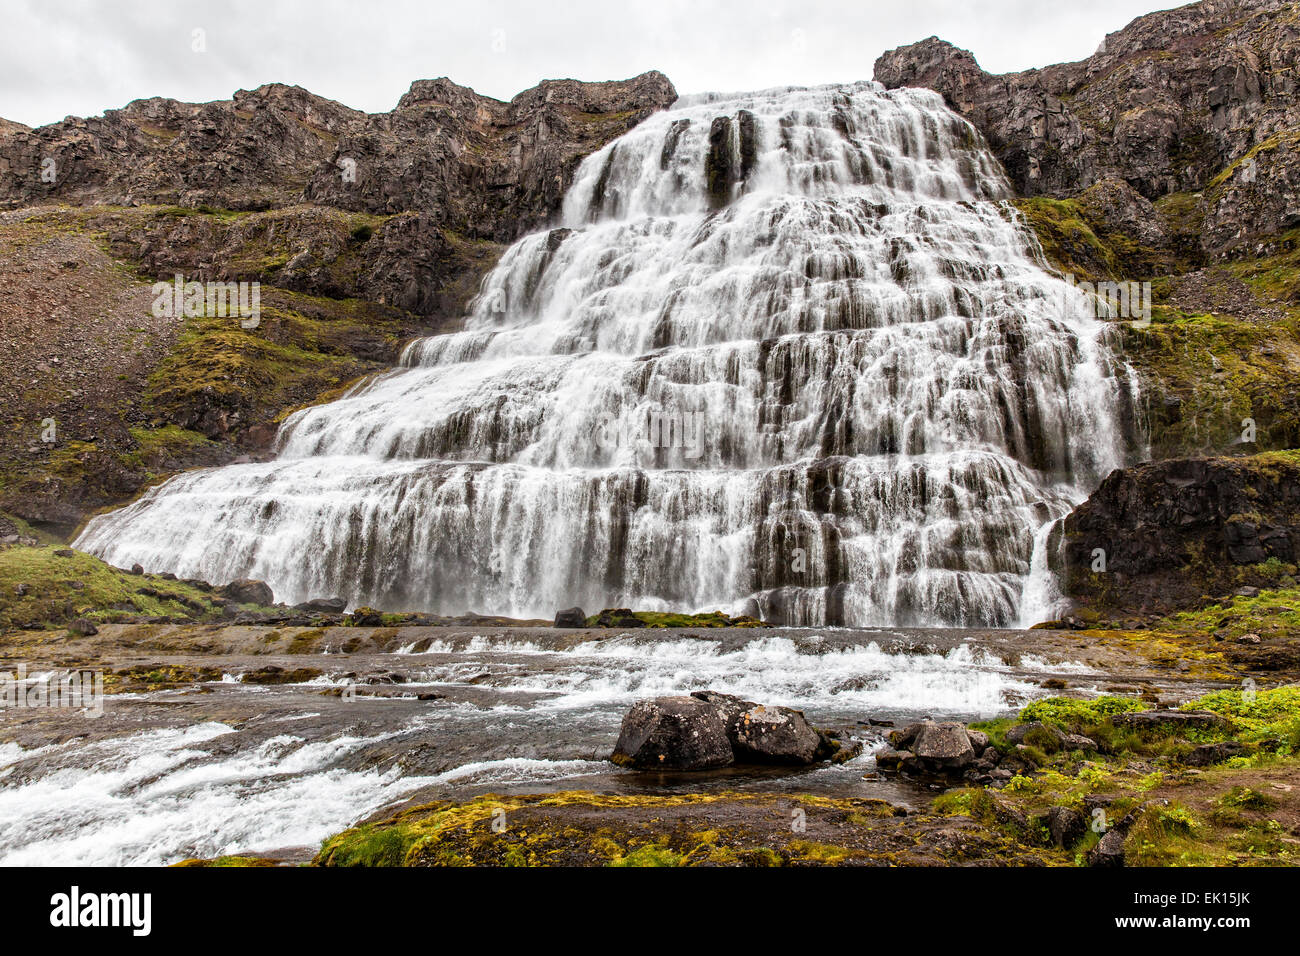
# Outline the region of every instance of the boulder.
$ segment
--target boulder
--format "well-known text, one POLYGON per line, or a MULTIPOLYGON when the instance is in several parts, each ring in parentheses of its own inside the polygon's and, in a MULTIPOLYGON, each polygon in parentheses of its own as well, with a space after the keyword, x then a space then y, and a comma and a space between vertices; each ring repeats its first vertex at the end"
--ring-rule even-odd
POLYGON ((554 627, 559 628, 581 628, 586 626, 586 615, 581 607, 573 607, 568 609, 558 611, 555 616, 554 627))
POLYGON ((294 605, 294 610, 303 612, 337 614, 343 612, 347 606, 347 600, 343 598, 318 598, 294 605))
POLYGON ((1187 711, 1151 710, 1118 714, 1112 718, 1114 724, 1141 731, 1158 731, 1170 733, 1182 733, 1189 730, 1227 730, 1231 724, 1223 717, 1210 711, 1187 711))
POLYGON ((1125 863, 1124 845, 1125 833, 1118 828, 1113 828, 1106 832, 1095 847, 1088 852, 1086 858, 1089 865, 1095 867, 1123 867, 1125 863))
POLYGON ((1086 818, 1080 813, 1069 808, 1056 806, 1049 809, 1045 815, 1045 823, 1053 842, 1058 848, 1067 849, 1072 846, 1087 833, 1088 827, 1086 818))
POLYGON ((601 628, 642 628, 646 626, 644 622, 635 616, 631 610, 626 608, 606 609, 598 613, 592 625, 601 628))
POLYGON ((961 774, 975 763, 975 751, 970 734, 961 722, 937 722, 927 719, 890 733, 889 738, 890 748, 876 755, 877 766, 886 769, 897 769, 916 774, 961 774))
POLYGON ((1245 748, 1236 741, 1226 741, 1218 743, 1206 744, 1195 747, 1185 758, 1185 762, 1188 766, 1201 767, 1220 763, 1245 752, 1245 748))
POLYGON ((734 761, 733 750, 717 707, 693 696, 659 698, 637 702, 624 717, 616 746, 610 759, 621 766, 637 769, 702 770, 727 766, 734 761))
POLYGON ((264 581, 244 578, 232 581, 221 589, 223 594, 234 602, 241 604, 255 604, 265 606, 271 606, 274 602, 274 596, 271 588, 264 581))
POLYGON ((708 703, 715 708, 723 724, 737 761, 743 763, 774 763, 804 765, 833 757, 843 749, 841 745, 814 728, 800 711, 785 707, 766 706, 734 696, 711 691, 692 692, 692 698, 708 703))
POLYGON ((82 636, 93 636, 98 634, 98 630, 94 623, 85 618, 78 618, 69 623, 68 630, 73 633, 82 636))

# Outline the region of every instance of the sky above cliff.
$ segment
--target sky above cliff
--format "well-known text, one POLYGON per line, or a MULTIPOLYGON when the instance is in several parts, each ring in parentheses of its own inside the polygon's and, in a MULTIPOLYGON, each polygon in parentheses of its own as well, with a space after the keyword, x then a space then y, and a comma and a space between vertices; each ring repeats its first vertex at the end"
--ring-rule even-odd
POLYGON ((442 76, 505 100, 545 78, 618 79, 659 68, 682 93, 870 79, 875 58, 886 50, 935 34, 971 51, 986 71, 1004 72, 1085 58, 1105 37, 1144 13, 1174 5, 1150 0, 1093 0, 1089 4, 1051 5, 1035 0, 656 0, 567 0, 563 2, 408 0, 52 0, 10 0, 0 47, 0 116, 30 125, 55 122, 67 115, 94 115, 141 97, 165 96, 188 101, 209 101, 269 82, 296 84, 360 110, 390 111, 412 80, 442 76))

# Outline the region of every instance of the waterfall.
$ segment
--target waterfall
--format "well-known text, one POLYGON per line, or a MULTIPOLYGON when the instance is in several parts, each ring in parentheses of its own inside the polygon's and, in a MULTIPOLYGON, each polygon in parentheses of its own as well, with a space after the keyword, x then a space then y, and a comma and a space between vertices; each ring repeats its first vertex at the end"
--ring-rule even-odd
POLYGON ((288 602, 328 595, 390 609, 548 617, 562 606, 743 611, 788 624, 1009 626, 1018 620, 1027 585, 1042 574, 1040 533, 1123 461, 1120 409, 1126 387, 1082 293, 1045 271, 1033 239, 1010 205, 1007 179, 975 130, 931 92, 861 84, 684 98, 584 160, 567 195, 559 227, 517 241, 486 278, 461 331, 414 341, 397 367, 335 402, 294 413, 280 428, 274 461, 184 473, 88 525, 77 545, 115 564, 209 579, 264 578, 288 602))

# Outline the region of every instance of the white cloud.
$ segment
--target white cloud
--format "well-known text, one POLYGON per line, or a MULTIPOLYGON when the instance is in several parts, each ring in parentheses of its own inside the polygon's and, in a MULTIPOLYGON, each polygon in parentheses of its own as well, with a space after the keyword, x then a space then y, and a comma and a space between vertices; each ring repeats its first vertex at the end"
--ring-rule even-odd
POLYGON ((1084 58, 1106 35, 1153 8, 1154 0, 1098 0, 1086 5, 1052 5, 1026 0, 921 0, 913 3, 872 0, 573 0, 545 4, 530 0, 364 0, 232 0, 23 0, 8 5, 0 48, 0 116, 37 126, 70 115, 93 115, 146 95, 204 102, 268 82, 289 82, 364 111, 389 111, 414 79, 445 76, 488 95, 507 99, 543 78, 614 79, 660 68, 682 92, 870 79, 875 58, 883 51, 934 34, 971 50, 986 70, 1001 72, 1084 58), (191 50, 195 29, 205 30, 206 53, 191 50))

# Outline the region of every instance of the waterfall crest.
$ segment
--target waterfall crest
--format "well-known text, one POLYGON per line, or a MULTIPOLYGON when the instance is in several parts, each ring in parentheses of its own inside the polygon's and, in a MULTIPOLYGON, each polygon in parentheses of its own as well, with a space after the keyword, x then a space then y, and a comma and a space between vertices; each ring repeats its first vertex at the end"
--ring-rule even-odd
POLYGON ((864 84, 684 98, 585 160, 565 201, 562 226, 515 242, 486 280, 460 332, 418 340, 406 349, 399 366, 336 402, 296 412, 279 431, 276 460, 186 473, 90 523, 77 545, 112 563, 216 581, 261 577, 287 602, 331 594, 384 608, 546 617, 565 606, 747 611, 786 624, 1013 625, 1027 593, 1044 594, 1035 538, 1123 460, 1119 409, 1127 383, 1106 351, 1083 294, 1044 270, 1011 206, 1004 174, 975 131, 931 92, 864 84))

